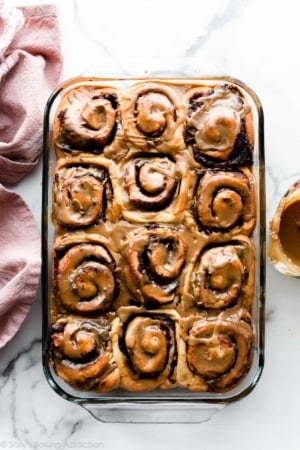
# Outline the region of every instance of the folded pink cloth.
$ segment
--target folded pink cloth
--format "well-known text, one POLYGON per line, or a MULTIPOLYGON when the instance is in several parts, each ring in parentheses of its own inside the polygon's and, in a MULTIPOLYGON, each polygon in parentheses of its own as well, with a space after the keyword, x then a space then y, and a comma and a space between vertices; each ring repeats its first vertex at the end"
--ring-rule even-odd
POLYGON ((1 207, 0 222, 0 348, 4 346, 15 334, 24 320, 35 298, 39 283, 41 263, 40 248, 40 236, 33 217, 28 207, 18 194, 9 191, 0 185, 0 203, 1 207))
POLYGON ((51 92, 59 80, 62 68, 62 61, 58 15, 56 5, 31 6, 19 8, 10 8, 0 0, 0 182, 12 184, 16 183, 26 175, 37 163, 42 149, 43 127, 43 115, 46 102, 51 92))

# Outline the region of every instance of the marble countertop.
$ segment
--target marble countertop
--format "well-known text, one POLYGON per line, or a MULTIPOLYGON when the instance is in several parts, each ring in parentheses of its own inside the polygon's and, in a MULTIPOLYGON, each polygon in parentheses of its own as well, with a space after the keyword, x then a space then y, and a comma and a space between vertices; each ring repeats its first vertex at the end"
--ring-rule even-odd
MULTIPOLYGON (((210 74, 230 75, 243 81, 256 92, 263 106, 265 118, 265 143, 267 222, 271 219, 280 198, 291 184, 300 177, 300 133, 298 133, 300 113, 300 94, 298 90, 300 75, 299 45, 300 39, 300 2, 296 0, 279 1, 255 0, 188 0, 184 2, 145 0, 109 1, 95 0, 57 2, 60 12, 63 50, 65 59, 63 79, 94 70, 106 75, 111 69, 127 76, 133 66, 140 75, 153 67, 174 67, 180 71, 210 74)), ((300 369, 300 313, 299 280, 287 278, 276 272, 267 261, 266 296, 266 331, 265 364, 262 376, 252 393, 242 400, 223 409, 206 422, 199 424, 120 424, 99 422, 80 406, 71 403, 58 396, 48 384, 43 373, 41 357, 42 346, 41 297, 39 293, 30 312, 18 333, 0 352, 0 448, 26 448, 43 449, 77 448, 122 449, 202 448, 209 450, 257 449, 262 450, 300 450, 299 410, 300 386, 298 376, 300 369)), ((41 164, 14 188, 28 203, 39 227, 41 219, 41 187, 42 173, 41 164)), ((34 4, 34 1, 13 2, 16 6, 34 4)))

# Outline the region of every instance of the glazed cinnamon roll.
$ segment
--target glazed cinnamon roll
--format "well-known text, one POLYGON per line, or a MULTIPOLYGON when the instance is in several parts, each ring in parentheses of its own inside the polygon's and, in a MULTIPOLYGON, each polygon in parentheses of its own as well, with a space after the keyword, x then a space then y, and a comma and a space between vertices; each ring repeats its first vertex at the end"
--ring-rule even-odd
POLYGON ((119 166, 119 184, 123 183, 121 196, 122 210, 123 217, 130 222, 150 223, 148 222, 177 223, 181 222, 191 200, 195 179, 194 175, 185 162, 178 164, 168 156, 163 154, 145 154, 140 156, 134 157, 119 166))
POLYGON ((183 134, 183 130, 185 118, 185 109, 180 95, 176 87, 165 85, 161 83, 149 81, 131 86, 123 95, 121 111, 122 113, 122 124, 124 128, 125 136, 133 146, 144 150, 155 149, 161 152, 170 152, 179 150, 184 148, 183 134))
POLYGON ((170 387, 174 384, 175 378, 174 370, 176 362, 176 339, 175 322, 171 317, 165 314, 147 313, 141 314, 132 314, 124 323, 119 317, 114 320, 112 330, 113 354, 119 370, 120 376, 120 385, 125 389, 131 391, 146 391, 158 388, 160 389, 170 387))
POLYGON ((108 145, 114 138, 117 126, 117 113, 119 105, 119 95, 118 90, 112 87, 99 87, 92 85, 83 85, 69 91, 62 100, 58 108, 55 120, 54 132, 58 148, 64 152, 71 152, 78 150, 95 153, 100 153, 105 145, 108 145))
POLYGON ((207 170, 204 175, 200 178, 195 200, 196 204, 196 212, 199 228, 209 234, 214 232, 221 233, 230 232, 232 234, 244 233, 246 235, 251 235, 254 229, 256 221, 256 212, 255 185, 253 176, 249 170, 246 169, 238 171, 233 171, 207 170))
POLYGON ((179 231, 171 228, 160 228, 155 227, 147 229, 142 229, 129 237, 129 243, 125 250, 125 259, 128 264, 125 268, 125 277, 128 288, 139 301, 149 307, 165 305, 175 300, 180 277, 182 269, 185 263, 186 251, 186 244, 179 231))
POLYGON ((187 276, 188 284, 185 288, 184 296, 193 298, 193 303, 202 309, 223 309, 238 304, 250 310, 253 302, 255 277, 255 256, 252 242, 241 236, 236 239, 228 242, 215 244, 204 248, 201 252, 195 265, 191 266, 187 276))
POLYGON ((233 318, 229 318, 225 320, 213 320, 211 321, 200 319, 193 322, 189 321, 183 326, 182 338, 179 345, 179 351, 177 375, 177 381, 180 386, 188 388, 194 391, 211 391, 224 392, 235 387, 247 374, 252 363, 254 342, 252 329, 250 325, 244 321, 233 318))
POLYGON ((125 169, 124 179, 126 188, 128 192, 129 201, 139 209, 156 211, 161 209, 168 205, 172 200, 178 184, 175 171, 175 165, 171 160, 166 157, 151 157, 147 158, 138 158, 130 162, 125 169))
POLYGON ((108 327, 104 327, 90 320, 86 320, 69 317, 68 319, 62 319, 52 324, 50 334, 53 364, 55 372, 67 383, 75 388, 87 391, 92 390, 98 392, 105 392, 117 387, 119 383, 119 374, 115 363, 112 357, 111 345, 109 339, 108 327))
POLYGON ((114 221, 114 210, 112 206, 113 194, 112 185, 109 172, 111 164, 103 158, 92 160, 82 157, 80 158, 71 158, 58 160, 53 180, 53 207, 52 212, 53 222, 61 227, 72 228, 87 227, 100 221, 104 221, 107 217, 114 221))
POLYGON ((226 84, 210 88, 206 87, 194 88, 187 92, 187 98, 188 108, 185 139, 186 143, 192 146, 196 161, 210 167, 216 166, 220 167, 243 166, 253 164, 253 128, 251 111, 245 99, 237 87, 226 84))
POLYGON ((75 239, 71 236, 65 239, 59 240, 54 250, 55 295, 58 301, 66 310, 82 314, 95 314, 105 311, 111 307, 112 303, 118 294, 119 284, 116 274, 116 263, 112 255, 104 243, 96 236, 91 235, 85 236, 78 235, 75 239))

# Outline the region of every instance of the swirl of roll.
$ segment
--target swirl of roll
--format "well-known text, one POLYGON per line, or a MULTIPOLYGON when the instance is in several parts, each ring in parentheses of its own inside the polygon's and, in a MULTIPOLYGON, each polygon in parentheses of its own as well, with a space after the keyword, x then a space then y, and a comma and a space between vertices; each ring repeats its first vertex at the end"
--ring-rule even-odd
POLYGON ((66 247, 58 246, 56 249, 57 260, 55 269, 56 273, 56 282, 57 296, 62 305, 69 311, 84 314, 93 314, 106 311, 118 294, 118 281, 116 277, 116 264, 112 256, 106 247, 100 243, 87 241, 76 243, 66 247))
POLYGON ((187 247, 185 242, 179 231, 169 228, 153 228, 142 230, 129 238, 129 243, 125 251, 125 255, 128 265, 125 269, 126 282, 131 292, 139 299, 141 303, 147 306, 158 306, 167 304, 175 300, 176 293, 182 269, 185 263, 187 247))
POLYGON ((72 228, 85 227, 105 220, 107 213, 107 209, 109 209, 109 215, 112 216, 112 207, 108 208, 113 198, 113 193, 106 160, 100 158, 96 161, 91 162, 86 158, 69 158, 58 161, 53 180, 53 210, 52 212, 53 222, 63 227, 72 228))
POLYGON ((57 375, 70 385, 78 389, 87 391, 92 390, 98 392, 105 392, 117 387, 119 383, 119 374, 112 356, 109 340, 108 329, 92 321, 88 320, 76 319, 71 317, 67 319, 61 319, 51 326, 51 345, 53 363, 54 369, 57 375))
POLYGON ((224 233, 229 231, 233 234, 243 233, 250 236, 255 226, 256 218, 255 184, 253 176, 249 170, 245 169, 242 171, 217 171, 207 170, 199 183, 196 198, 196 205, 199 227, 208 233, 216 232, 220 232, 224 233))
POLYGON ((131 86, 124 94, 122 100, 122 123, 126 138, 132 143, 134 147, 141 148, 145 150, 155 148, 159 151, 167 152, 184 148, 183 131, 185 116, 185 109, 180 95, 175 86, 169 86, 153 82, 145 82, 131 86))
POLYGON ((175 163, 165 156, 158 156, 154 157, 150 155, 149 157, 143 157, 130 160, 126 167, 124 176, 125 184, 128 194, 129 202, 137 208, 144 210, 158 211, 166 207, 173 199, 178 183, 176 175, 175 163))
POLYGON ((188 331, 185 337, 185 342, 180 344, 178 374, 178 384, 187 387, 191 390, 222 392, 228 391, 240 383, 243 378, 248 372, 252 363, 254 343, 253 333, 250 325, 242 320, 230 318, 224 320, 196 320, 188 331))
POLYGON ((236 240, 206 248, 201 253, 198 261, 191 276, 191 291, 195 301, 199 307, 211 309, 222 309, 234 305, 238 302, 247 308, 251 307, 253 300, 254 293, 255 265, 255 256, 253 247, 250 241, 241 238, 236 240))
POLYGON ((113 352, 120 374, 120 383, 123 388, 130 391, 144 391, 151 390, 155 388, 165 388, 172 384, 174 376, 175 338, 175 325, 171 318, 163 315, 150 314, 131 316, 124 324, 117 318, 112 327, 113 352))
POLYGON ((109 144, 113 140, 117 124, 117 113, 119 102, 118 98, 119 96, 117 89, 110 87, 99 87, 92 85, 84 85, 73 89, 67 93, 60 103, 56 117, 56 124, 55 131, 58 145, 66 152, 78 149, 85 151, 89 150, 94 153, 100 153, 105 145, 109 144))
POLYGON ((195 158, 197 162, 210 166, 218 165, 220 167, 227 167, 233 165, 250 165, 253 161, 253 121, 250 108, 238 88, 227 84, 210 88, 206 87, 194 88, 187 92, 188 109, 185 140, 187 144, 191 144, 193 148, 195 158))

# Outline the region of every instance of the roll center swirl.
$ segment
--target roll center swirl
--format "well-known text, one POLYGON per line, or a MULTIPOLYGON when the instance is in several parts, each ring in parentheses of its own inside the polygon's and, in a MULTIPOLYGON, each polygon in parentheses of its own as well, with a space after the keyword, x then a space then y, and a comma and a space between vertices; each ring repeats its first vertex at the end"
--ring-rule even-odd
POLYGON ((151 375, 163 370, 167 360, 168 348, 166 335, 163 329, 161 328, 159 320, 155 320, 150 318, 137 317, 129 323, 126 332, 125 339, 125 343, 131 359, 134 368, 140 375, 151 375))
POLYGON ((138 158, 129 162, 126 167, 125 174, 125 181, 129 199, 133 205, 143 210, 160 210, 166 207, 172 202, 178 183, 176 175, 175 164, 168 157, 160 157, 138 158))
POLYGON ((114 274, 115 264, 111 257, 104 247, 99 245, 85 244, 79 244, 68 250, 62 259, 58 262, 58 291, 60 299, 66 308, 73 311, 83 313, 90 313, 105 310, 112 302, 116 294, 117 286, 114 274))
POLYGON ((116 112, 109 101, 103 98, 101 99, 95 99, 88 102, 84 105, 82 109, 81 116, 84 122, 82 126, 89 128, 96 131, 98 130, 107 128, 108 132, 112 130, 115 120, 116 116, 116 112))
POLYGON ((168 98, 164 95, 160 93, 153 92, 141 96, 138 98, 136 111, 137 117, 137 123, 138 127, 144 134, 155 137, 162 134, 167 125, 168 121, 168 115, 173 116, 173 108, 172 104, 168 98))

